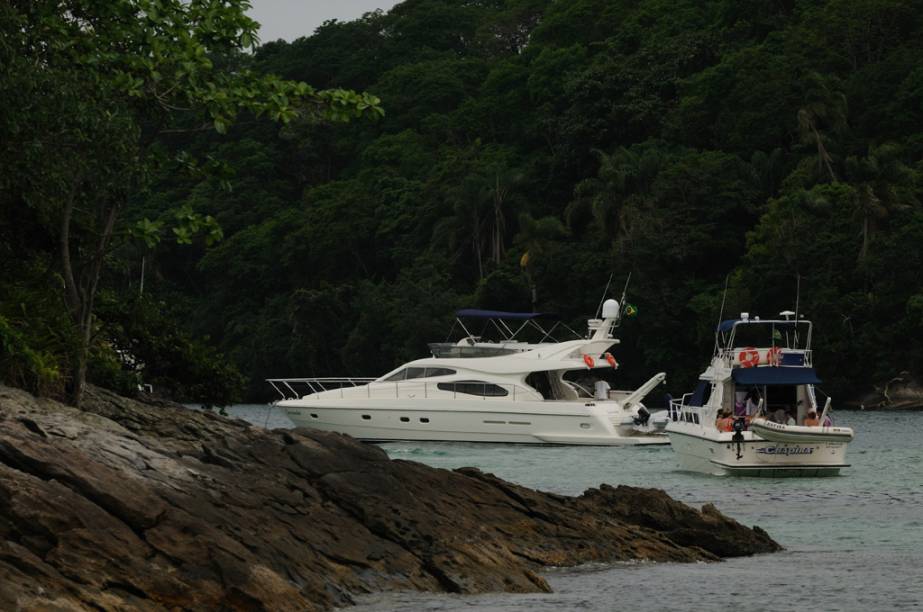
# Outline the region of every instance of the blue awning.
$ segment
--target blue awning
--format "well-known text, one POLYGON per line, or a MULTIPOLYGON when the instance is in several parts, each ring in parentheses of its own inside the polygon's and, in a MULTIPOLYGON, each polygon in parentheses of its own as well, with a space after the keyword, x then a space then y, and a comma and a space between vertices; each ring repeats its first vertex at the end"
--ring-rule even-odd
POLYGON ((703 406, 707 399, 706 393, 710 394, 710 383, 700 380, 697 385, 694 391, 688 400, 687 405, 692 406, 703 406))
POLYGON ((556 320, 560 318, 557 314, 549 313, 521 313, 490 310, 474 309, 461 309, 456 312, 456 316, 470 318, 499 319, 518 320, 547 319, 556 320))
POLYGON ((786 367, 770 367, 736 368, 732 370, 732 379, 739 385, 785 385, 820 384, 821 382, 813 368, 797 367, 786 367))

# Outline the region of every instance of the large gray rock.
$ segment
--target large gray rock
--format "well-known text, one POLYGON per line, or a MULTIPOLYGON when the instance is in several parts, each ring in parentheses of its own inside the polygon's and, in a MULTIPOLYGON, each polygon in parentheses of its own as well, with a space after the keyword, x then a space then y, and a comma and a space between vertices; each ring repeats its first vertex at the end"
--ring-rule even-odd
POLYGON ((470 468, 450 472, 410 462, 389 460, 384 451, 340 435, 307 430, 265 431, 242 422, 167 404, 145 404, 91 388, 82 411, 0 386, 0 609, 106 609, 145 608, 319 610, 350 603, 352 594, 392 589, 460 592, 549 590, 546 581, 535 572, 543 567, 616 560, 696 561, 773 551, 779 548, 763 531, 747 529, 708 506, 700 512, 670 499, 662 491, 604 486, 574 498, 535 492, 470 468))

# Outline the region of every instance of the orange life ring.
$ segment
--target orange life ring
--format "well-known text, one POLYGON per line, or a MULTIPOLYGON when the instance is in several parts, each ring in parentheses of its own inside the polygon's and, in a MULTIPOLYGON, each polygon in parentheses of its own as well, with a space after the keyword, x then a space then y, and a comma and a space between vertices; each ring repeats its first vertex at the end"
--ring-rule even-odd
POLYGON ((754 347, 746 347, 739 352, 738 357, 741 367, 748 368, 758 366, 760 359, 759 351, 754 347))
POLYGON ((586 355, 583 355, 583 359, 588 368, 592 368, 595 366, 595 362, 593 358, 589 355, 584 354, 586 355))
POLYGON ((604 353, 604 358, 609 364, 612 368, 616 368, 618 367, 618 363, 612 354, 608 352, 604 353))
POLYGON ((771 347, 767 352, 767 361, 770 366, 779 366, 781 363, 781 357, 782 351, 780 347, 771 347))

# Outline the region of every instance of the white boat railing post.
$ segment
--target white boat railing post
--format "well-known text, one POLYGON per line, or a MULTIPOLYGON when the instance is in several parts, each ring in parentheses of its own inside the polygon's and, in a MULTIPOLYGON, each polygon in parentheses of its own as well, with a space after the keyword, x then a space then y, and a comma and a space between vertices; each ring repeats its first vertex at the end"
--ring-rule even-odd
POLYGON ((828 413, 831 403, 832 398, 828 396, 825 403, 823 411, 819 419, 819 425, 824 428, 824 423, 828 413))

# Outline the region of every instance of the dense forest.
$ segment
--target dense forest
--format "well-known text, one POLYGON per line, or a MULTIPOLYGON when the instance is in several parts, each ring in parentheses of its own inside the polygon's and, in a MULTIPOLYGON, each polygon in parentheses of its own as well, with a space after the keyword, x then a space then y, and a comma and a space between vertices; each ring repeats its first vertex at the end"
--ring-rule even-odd
MULTIPOLYGON (((795 306, 815 323, 814 343, 824 390, 842 399, 856 398, 904 371, 923 375, 923 72, 923 4, 910 0, 467 0, 406 0, 387 13, 375 12, 351 22, 329 22, 295 42, 265 42, 248 53, 250 33, 237 22, 235 44, 212 44, 184 62, 208 60, 209 75, 250 75, 263 89, 238 91, 233 113, 221 96, 193 91, 200 112, 173 112, 194 104, 149 100, 152 90, 119 82, 118 108, 132 108, 124 124, 97 120, 111 112, 113 96, 58 69, 16 67, 28 43, 0 42, 0 380, 60 395, 74 378, 75 348, 86 331, 88 380, 129 390, 141 380, 182 399, 219 402, 270 397, 262 379, 271 376, 376 375, 426 352, 426 342, 443 340, 459 306, 558 312, 574 328, 594 313, 610 275, 615 298, 629 275, 628 299, 639 312, 621 326, 617 354, 629 381, 664 369, 672 393, 686 391, 709 357, 726 285, 726 312, 772 315, 795 306), (99 270, 98 295, 88 324, 69 304, 60 246, 62 226, 44 201, 65 202, 75 172, 122 200, 113 241, 94 250, 104 215, 84 230, 84 248, 99 270), (40 145, 30 125, 42 125, 45 136, 74 128, 55 112, 65 108, 80 121, 77 153, 40 145), (286 102, 308 92, 309 99, 293 111, 286 102), (151 115, 170 117, 150 131, 151 115)), ((37 7, 59 3, 13 3, 2 12, 4 32, 41 41, 58 30, 29 31, 37 7)), ((172 2, 120 2, 147 10, 172 2)))

